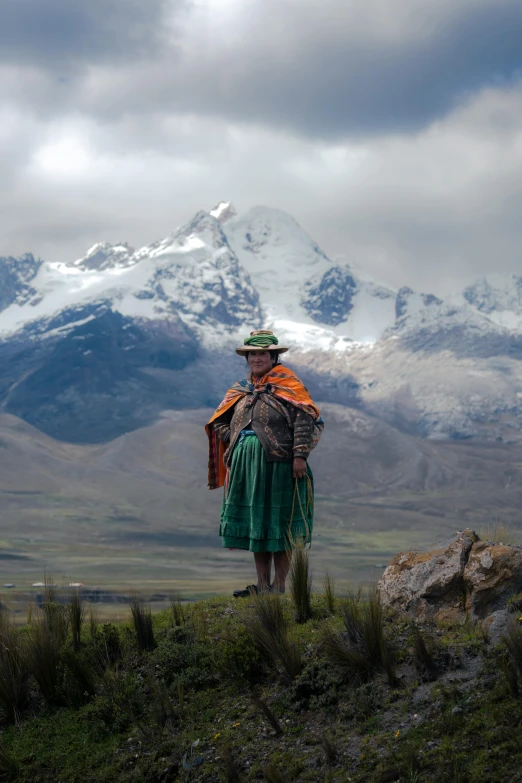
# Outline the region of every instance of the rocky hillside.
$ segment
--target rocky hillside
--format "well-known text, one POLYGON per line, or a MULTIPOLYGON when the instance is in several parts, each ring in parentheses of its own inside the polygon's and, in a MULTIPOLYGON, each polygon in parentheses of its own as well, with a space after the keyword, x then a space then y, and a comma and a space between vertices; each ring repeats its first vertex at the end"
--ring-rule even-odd
POLYGON ((30 626, 21 634, 4 620, 0 628, 0 670, 12 687, 0 690, 0 774, 4 780, 22 783, 88 782, 182 783, 255 783, 414 783, 519 783, 522 670, 522 628, 517 621, 521 595, 512 595, 504 639, 492 635, 487 621, 416 620, 406 612, 382 609, 374 594, 338 598, 331 582, 327 590, 308 598, 297 588, 289 596, 257 596, 236 601, 220 599, 187 605, 175 602, 170 610, 153 617, 135 602, 134 620, 118 624, 80 623, 73 606, 57 605, 48 589, 42 609, 34 609, 30 626), (8 653, 18 668, 1 665, 8 653), (62 618, 76 618, 69 631, 62 618))

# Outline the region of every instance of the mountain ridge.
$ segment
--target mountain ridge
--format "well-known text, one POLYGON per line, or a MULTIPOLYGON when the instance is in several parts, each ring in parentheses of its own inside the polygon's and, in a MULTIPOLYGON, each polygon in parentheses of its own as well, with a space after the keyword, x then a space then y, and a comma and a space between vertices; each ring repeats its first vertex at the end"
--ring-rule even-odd
POLYGON ((290 361, 319 399, 360 408, 404 431, 428 438, 474 438, 517 441, 522 424, 522 278, 493 276, 480 279, 446 299, 404 287, 394 290, 368 278, 353 265, 332 260, 288 213, 260 205, 239 216, 231 203, 222 202, 209 212, 202 211, 168 236, 136 250, 123 243, 97 242, 83 257, 68 264, 40 261, 28 253, 19 260, 0 257, 0 360, 7 370, 0 382, 0 410, 17 415, 54 436, 84 442, 90 435, 97 441, 151 423, 165 408, 212 406, 244 367, 234 359, 233 349, 252 328, 271 327, 292 350, 290 361))

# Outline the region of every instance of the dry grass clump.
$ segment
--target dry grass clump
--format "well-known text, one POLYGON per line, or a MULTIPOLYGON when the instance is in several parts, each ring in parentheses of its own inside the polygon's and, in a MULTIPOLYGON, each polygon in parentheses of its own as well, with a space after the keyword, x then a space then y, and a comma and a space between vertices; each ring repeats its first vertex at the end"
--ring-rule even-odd
POLYGON ((231 747, 227 743, 224 747, 221 753, 221 757, 222 759, 226 783, 239 783, 240 779, 240 769, 232 753, 231 747))
POLYGON ((56 588, 49 576, 45 574, 44 600, 42 606, 43 616, 31 623, 25 642, 25 661, 29 671, 36 681, 47 705, 57 705, 61 703, 61 699, 59 695, 60 677, 60 667, 62 660, 62 650, 68 633, 71 614, 68 608, 58 603, 56 588))
POLYGON ((23 637, 14 626, 6 611, 0 610, 0 709, 6 722, 10 724, 18 723, 29 701, 28 678, 28 672, 23 644, 23 637))
POLYGON ((277 718, 266 702, 257 695, 253 695, 252 699, 254 705, 265 717, 273 728, 277 737, 283 735, 283 730, 277 718))
POLYGON ((395 684, 396 680, 393 663, 393 654, 385 634, 383 613, 376 590, 371 590, 368 595, 366 601, 362 601, 360 595, 351 595, 342 601, 342 614, 346 632, 341 635, 330 628, 326 630, 323 640, 325 652, 328 658, 346 679, 358 682, 365 682, 371 679, 377 670, 385 669, 390 684, 395 684))
POLYGON ((58 692, 60 681, 61 650, 65 637, 64 632, 64 626, 61 620, 57 620, 63 613, 51 615, 52 620, 50 623, 48 614, 32 625, 27 636, 25 658, 28 669, 35 679, 45 700, 48 705, 55 705, 60 703, 58 692))
POLYGON ((186 613, 182 603, 179 597, 171 598, 171 605, 172 617, 175 627, 181 627, 186 621, 186 613))
POLYGON ((155 649, 156 645, 153 628, 152 613, 150 607, 145 608, 139 596, 134 595, 130 603, 130 607, 132 619, 136 640, 138 647, 141 651, 150 651, 155 649))
POLYGON ((287 783, 283 775, 277 767, 273 764, 269 764, 264 768, 263 773, 265 780, 269 783, 287 783))
POLYGON ((521 536, 520 531, 514 528, 509 524, 501 522, 497 519, 494 522, 489 524, 486 529, 478 533, 480 540, 487 541, 496 544, 503 544, 507 546, 514 546, 519 544, 521 540, 521 536))
POLYGON ((290 574, 290 579, 291 591, 296 610, 296 621, 299 623, 304 623, 312 617, 311 597, 312 591, 312 579, 308 551, 300 544, 293 552, 290 574))
POLYGON ((81 648, 81 633, 85 612, 85 608, 78 589, 73 589, 70 598, 68 606, 69 621, 72 634, 73 649, 77 651, 81 648))
POLYGON ((335 615, 335 581, 329 571, 327 571, 324 578, 324 595, 327 607, 330 614, 335 615))
POLYGON ((504 668, 506 677, 511 691, 513 695, 518 696, 522 687, 522 627, 513 622, 509 626, 507 631, 501 639, 506 649, 507 655, 504 668))
POLYGON ((244 614, 243 621, 255 645, 261 654, 273 665, 275 669, 281 671, 286 681, 291 681, 302 672, 302 663, 300 651, 296 643, 289 638, 280 597, 276 595, 253 595, 250 607, 252 611, 244 614))
POLYGON ((426 676, 430 680, 435 680, 439 671, 431 650, 427 645, 419 629, 416 628, 413 649, 413 657, 415 666, 420 675, 426 676))
POLYGON ((91 606, 89 610, 89 622, 88 620, 89 628, 89 633, 91 640, 95 637, 97 632, 99 623, 97 614, 95 609, 91 606))
POLYGON ((338 758, 339 753, 338 748, 335 742, 331 737, 326 734, 322 734, 320 738, 325 754, 326 760, 329 765, 335 764, 338 758))

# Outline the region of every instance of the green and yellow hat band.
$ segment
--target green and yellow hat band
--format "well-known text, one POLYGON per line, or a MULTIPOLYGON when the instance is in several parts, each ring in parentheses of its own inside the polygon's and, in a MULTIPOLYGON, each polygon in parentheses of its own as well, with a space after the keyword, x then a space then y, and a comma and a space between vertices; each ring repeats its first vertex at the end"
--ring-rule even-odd
POLYGON ((261 350, 276 351, 280 353, 286 352, 288 349, 287 347, 279 346, 279 340, 270 330, 258 330, 251 332, 249 337, 245 338, 243 347, 235 350, 240 355, 246 356, 248 352, 255 350, 261 350))

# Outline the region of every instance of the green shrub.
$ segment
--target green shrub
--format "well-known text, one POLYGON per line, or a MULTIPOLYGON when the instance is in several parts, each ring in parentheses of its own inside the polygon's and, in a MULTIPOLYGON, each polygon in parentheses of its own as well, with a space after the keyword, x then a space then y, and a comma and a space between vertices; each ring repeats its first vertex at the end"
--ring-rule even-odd
POLYGON ((75 652, 74 649, 63 649, 62 654, 62 679, 60 687, 64 703, 71 706, 79 706, 95 696, 97 685, 101 672, 97 661, 92 658, 88 651, 75 652))
POLYGON ((326 661, 311 661, 293 681, 289 690, 289 705, 296 711, 315 709, 323 709, 334 706, 338 702, 339 696, 339 678, 326 661))
POLYGON ((99 692, 92 702, 84 708, 84 714, 94 734, 117 733, 124 731, 141 718, 145 711, 145 701, 134 674, 120 670, 110 670, 104 673, 99 686, 99 692))
POLYGON ((100 671, 104 671, 108 667, 113 666, 122 660, 123 654, 123 649, 119 630, 117 626, 111 623, 106 623, 102 625, 97 625, 86 645, 86 653, 91 656, 92 663, 97 665, 100 671))
POLYGON ((234 628, 233 632, 221 634, 220 639, 221 643, 217 650, 218 659, 217 664, 221 673, 227 677, 238 678, 253 684, 262 679, 266 668, 263 657, 255 644, 251 634, 247 630, 244 625, 234 628))
POLYGON ((201 690, 216 684, 218 677, 215 648, 207 643, 198 639, 192 630, 185 627, 171 627, 158 642, 157 647, 151 655, 150 664, 156 672, 158 677, 167 683, 182 682, 187 689, 194 690, 201 690))

